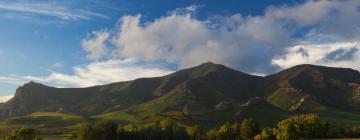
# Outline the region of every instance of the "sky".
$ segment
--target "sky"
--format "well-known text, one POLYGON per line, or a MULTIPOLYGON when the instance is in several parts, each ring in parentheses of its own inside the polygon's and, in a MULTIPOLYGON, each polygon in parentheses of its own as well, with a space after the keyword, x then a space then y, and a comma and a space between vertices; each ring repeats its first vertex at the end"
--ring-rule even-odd
POLYGON ((153 77, 165 75, 181 69, 192 67, 208 61, 224 65, 248 73, 256 75, 268 75, 299 64, 312 64, 337 67, 343 67, 360 70, 360 47, 359 42, 360 32, 360 1, 332 1, 290 0, 286 1, 250 0, 229 0, 225 1, 211 0, 156 0, 152 1, 140 0, 76 0, 51 1, 45 0, 1 0, 0 6, 0 102, 5 101, 12 97, 15 92, 16 88, 28 82, 33 81, 56 87, 84 87, 121 81, 131 80, 142 77, 153 77))

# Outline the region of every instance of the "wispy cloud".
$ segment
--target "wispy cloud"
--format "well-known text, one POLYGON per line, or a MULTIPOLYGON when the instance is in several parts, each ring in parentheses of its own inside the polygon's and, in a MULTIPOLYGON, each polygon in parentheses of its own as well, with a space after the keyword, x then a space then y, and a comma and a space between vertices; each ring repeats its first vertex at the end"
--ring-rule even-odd
POLYGON ((52 65, 54 68, 60 68, 64 66, 64 64, 59 62, 57 62, 52 65))
POLYGON ((8 76, 0 76, 0 80, 1 82, 15 85, 20 85, 24 83, 26 81, 21 78, 17 78, 19 77, 15 75, 10 75, 8 76))
POLYGON ((27 16, 37 15, 44 16, 52 17, 64 20, 89 20, 93 18, 102 18, 106 19, 110 17, 101 13, 94 12, 89 10, 86 10, 78 8, 72 8, 65 5, 60 4, 56 3, 35 3, 13 2, 0 2, 0 10, 7 12, 12 12, 13 13, 8 13, 13 16, 17 16, 19 13, 20 15, 19 16, 24 16, 24 14, 27 16), (23 15, 21 15, 22 12, 23 15))

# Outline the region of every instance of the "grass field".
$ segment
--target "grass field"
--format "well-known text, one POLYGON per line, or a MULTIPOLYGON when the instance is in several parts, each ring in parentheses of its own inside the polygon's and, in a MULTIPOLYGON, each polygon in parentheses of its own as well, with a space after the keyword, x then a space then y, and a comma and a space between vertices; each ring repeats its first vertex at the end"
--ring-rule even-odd
POLYGON ((20 117, 16 117, 9 119, 4 122, 3 121, 3 126, 20 125, 43 128, 44 127, 67 127, 71 126, 76 125, 85 121, 82 117, 74 115, 62 113, 52 112, 36 112, 29 115, 24 116, 20 117))

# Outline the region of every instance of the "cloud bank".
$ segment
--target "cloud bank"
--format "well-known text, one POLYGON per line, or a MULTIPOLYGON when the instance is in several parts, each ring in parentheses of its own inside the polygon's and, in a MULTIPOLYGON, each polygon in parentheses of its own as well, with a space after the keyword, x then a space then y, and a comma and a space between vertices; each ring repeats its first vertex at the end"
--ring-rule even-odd
MULTIPOLYGON (((190 67, 208 61, 224 64, 243 71, 251 73, 260 73, 267 74, 275 72, 283 68, 292 66, 301 63, 312 63, 326 65, 340 63, 334 66, 350 67, 357 69, 359 68, 351 64, 357 63, 358 53, 346 53, 341 55, 354 55, 348 59, 346 64, 340 60, 332 60, 325 63, 317 63, 314 61, 304 61, 301 59, 278 59, 282 57, 288 57, 294 53, 291 49, 297 49, 297 46, 302 44, 307 45, 308 51, 325 49, 329 48, 319 46, 330 45, 332 49, 327 50, 322 53, 310 53, 311 57, 318 57, 322 58, 331 53, 335 53, 351 42, 356 42, 359 38, 359 28, 360 18, 353 18, 360 16, 359 7, 360 1, 308 1, 302 4, 291 6, 268 7, 263 15, 255 16, 244 16, 240 14, 235 14, 228 16, 216 16, 210 17, 206 20, 200 20, 195 18, 192 14, 193 10, 185 12, 176 12, 179 11, 187 11, 178 9, 166 16, 158 18, 153 21, 141 21, 141 15, 123 16, 117 33, 113 38, 114 45, 118 48, 115 51, 119 57, 132 58, 137 58, 151 61, 154 60, 164 60, 170 63, 174 63, 179 64, 181 68, 190 67), (336 43, 342 43, 342 46, 336 43)), ((353 46, 349 48, 359 49, 353 46)))
MULTIPOLYGON (((237 13, 230 15, 218 15, 210 16, 204 20, 197 19, 193 14, 197 9, 197 5, 171 11, 166 15, 150 21, 143 21, 142 14, 122 16, 117 29, 96 31, 90 36, 83 39, 81 43, 89 61, 87 65, 74 67, 72 74, 53 72, 44 77, 20 76, 23 79, 29 79, 42 82, 52 83, 58 86, 87 86, 134 79, 141 77, 152 77, 167 74, 173 71, 158 62, 177 65, 181 68, 188 68, 209 61, 226 65, 245 72, 261 75, 267 75, 298 64, 307 63, 332 66, 347 67, 359 70, 360 57, 358 41, 359 37, 360 11, 359 13, 360 1, 322 1, 309 1, 295 5, 269 6, 262 15, 253 16, 237 13)), ((17 83, 19 76, 10 76, 1 78, 17 83)))

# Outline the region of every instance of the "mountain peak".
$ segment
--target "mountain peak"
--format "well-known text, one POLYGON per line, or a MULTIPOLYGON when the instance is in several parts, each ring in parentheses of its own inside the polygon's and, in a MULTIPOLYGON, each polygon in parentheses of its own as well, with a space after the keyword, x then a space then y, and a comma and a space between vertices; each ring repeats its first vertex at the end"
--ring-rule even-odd
POLYGON ((216 64, 212 62, 207 62, 203 63, 199 65, 192 68, 190 69, 204 68, 212 68, 216 67, 221 66, 220 64, 216 64))
POLYGON ((216 64, 210 61, 203 63, 200 65, 205 65, 210 66, 212 65, 215 66, 220 64, 216 64))
POLYGON ((33 82, 35 81, 31 81, 25 84, 39 84, 35 82, 33 82))
POLYGON ((38 89, 43 89, 49 87, 43 84, 32 81, 29 81, 31 82, 26 83, 22 86, 21 86, 18 88, 16 93, 19 91, 24 91, 38 89))
POLYGON ((301 65, 297 65, 289 68, 283 71, 295 71, 293 72, 302 71, 309 71, 318 69, 319 67, 323 67, 321 66, 314 65, 310 64, 299 64, 301 65))
POLYGON ((208 61, 210 62, 206 62, 192 68, 189 69, 207 69, 211 70, 216 69, 220 69, 235 70, 224 65, 215 63, 208 61))
POLYGON ((34 86, 46 86, 44 85, 43 84, 32 81, 31 81, 27 83, 26 82, 23 86, 25 87, 34 86))
POLYGON ((211 62, 207 62, 196 66, 179 72, 184 72, 189 74, 191 78, 192 77, 201 77, 211 73, 217 72, 218 73, 242 73, 240 72, 235 70, 220 64, 218 64, 211 62))

